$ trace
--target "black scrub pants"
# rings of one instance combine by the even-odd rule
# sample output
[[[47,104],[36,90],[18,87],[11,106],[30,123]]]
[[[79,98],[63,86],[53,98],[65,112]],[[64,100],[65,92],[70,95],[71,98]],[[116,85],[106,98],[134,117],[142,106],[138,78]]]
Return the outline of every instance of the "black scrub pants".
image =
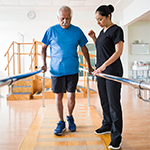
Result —
[[[121,83],[119,83],[115,81],[110,80],[99,77],[97,77],[97,81],[99,94],[101,102],[101,104],[103,111],[103,120],[102,125],[105,126],[110,126],[111,128],[111,142],[119,142],[120,144],[122,137],[121,138],[122,129],[122,111],[120,102],[121,88]]]

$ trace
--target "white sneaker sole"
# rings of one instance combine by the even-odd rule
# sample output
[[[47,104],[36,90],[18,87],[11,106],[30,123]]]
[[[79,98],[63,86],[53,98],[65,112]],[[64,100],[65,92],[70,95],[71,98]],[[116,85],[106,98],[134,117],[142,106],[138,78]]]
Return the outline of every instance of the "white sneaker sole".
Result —
[[[103,133],[97,133],[95,130],[94,132],[95,134],[100,135],[111,133],[111,131],[101,132]]]
[[[65,133],[66,129],[65,127],[62,131],[62,133],[53,133],[56,135],[61,136],[63,133],[64,131]]]
[[[119,147],[114,147],[111,145],[108,146],[109,149],[117,149],[115,150],[120,149],[121,143],[122,145],[122,141],[119,146]]]

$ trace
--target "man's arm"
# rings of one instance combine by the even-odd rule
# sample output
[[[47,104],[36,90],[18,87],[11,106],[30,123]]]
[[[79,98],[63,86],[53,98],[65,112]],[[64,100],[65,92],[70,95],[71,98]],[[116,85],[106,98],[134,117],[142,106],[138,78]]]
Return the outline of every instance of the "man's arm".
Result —
[[[87,62],[89,74],[92,74],[90,73],[94,71],[94,70],[91,66],[90,59],[87,47],[86,48],[86,44],[85,46],[81,47],[82,52]]]
[[[47,45],[43,44],[42,47],[41,55],[43,62],[43,66],[40,68],[45,71],[42,72],[46,72],[47,70],[47,66],[46,61],[47,51],[46,53],[47,49]]]

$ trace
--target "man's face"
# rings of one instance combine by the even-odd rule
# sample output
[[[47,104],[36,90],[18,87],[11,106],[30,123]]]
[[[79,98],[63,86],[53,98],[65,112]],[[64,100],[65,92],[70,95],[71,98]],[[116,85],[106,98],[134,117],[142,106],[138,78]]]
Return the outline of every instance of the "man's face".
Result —
[[[60,23],[60,26],[65,29],[66,29],[70,26],[71,22],[71,15],[69,10],[65,11],[62,11],[61,9],[60,14],[61,15],[57,16]]]

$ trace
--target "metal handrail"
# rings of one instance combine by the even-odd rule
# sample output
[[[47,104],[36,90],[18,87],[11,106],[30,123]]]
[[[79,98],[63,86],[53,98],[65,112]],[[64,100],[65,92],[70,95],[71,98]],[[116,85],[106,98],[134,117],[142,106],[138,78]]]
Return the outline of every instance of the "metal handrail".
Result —
[[[39,73],[43,71],[44,70],[39,70],[37,71],[36,71],[28,73],[17,75],[13,76],[3,79],[0,80],[0,87],[2,87],[6,85],[10,85],[15,83],[20,80],[34,75]]]
[[[144,99],[141,95],[141,90],[149,90],[150,92],[150,84],[146,82],[142,81],[133,80],[132,78],[132,80],[127,78],[120,77],[112,75],[110,75],[102,73],[97,73],[96,76],[98,76],[111,80],[122,83],[125,83],[132,86],[133,87],[139,89],[139,92],[137,96],[144,101],[149,102],[150,102],[150,98],[148,99]]]
[[[149,102],[150,102],[150,98],[148,99],[144,99],[141,95],[141,90],[149,90],[150,92],[150,83],[148,83],[143,81],[139,81],[135,80],[122,77],[120,77],[116,76],[103,73],[97,73],[96,76],[97,76],[108,79],[114,81],[122,83],[127,83],[125,84],[130,85],[135,88],[139,89],[138,97],[144,101]],[[82,70],[86,72],[88,72],[87,69],[80,68],[80,70]]]
[[[102,73],[97,73],[96,75],[101,77],[115,81],[122,83],[125,83],[132,86],[132,87],[137,88],[144,90],[150,90],[150,84],[146,82],[142,81],[133,80],[132,78],[132,80],[127,78],[120,77],[112,75],[110,75]]]
[[[88,102],[88,106],[90,106],[90,94],[89,81],[89,75],[88,70],[83,68],[79,67],[79,70],[82,71],[86,72],[87,74],[87,94]]]
[[[40,71],[36,71],[28,73],[17,75],[13,76],[0,80],[0,88],[6,85],[8,85],[10,88],[10,92],[9,95],[8,93],[6,97],[10,96],[13,92],[14,84],[15,83],[22,79],[32,76],[39,73],[43,71],[44,70],[38,70]],[[44,79],[45,73],[43,73],[43,86],[44,84],[43,88],[45,85],[45,77]],[[0,95],[1,98],[6,98],[4,96]],[[43,96],[43,101],[44,101],[44,97]],[[44,102],[43,103],[43,108],[44,106]],[[43,90],[44,92],[44,87]]]

